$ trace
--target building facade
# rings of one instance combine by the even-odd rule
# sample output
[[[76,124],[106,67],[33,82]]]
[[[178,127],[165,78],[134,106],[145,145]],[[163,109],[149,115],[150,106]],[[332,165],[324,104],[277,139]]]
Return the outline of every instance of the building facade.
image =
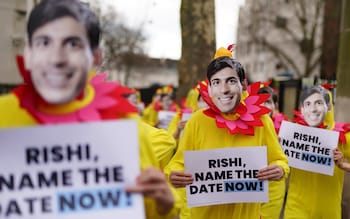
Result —
[[[118,81],[123,84],[130,87],[139,88],[144,88],[149,87],[155,85],[173,85],[174,87],[178,87],[178,60],[164,59],[153,58],[149,58],[141,63],[136,64],[132,66],[129,72],[127,72],[123,69],[119,71],[111,71],[110,74],[109,79],[114,81]]]
[[[300,0],[246,0],[245,5],[241,7],[240,11],[237,35],[237,49],[236,53],[237,57],[246,68],[250,81],[265,81],[272,78],[287,79],[291,78],[298,79],[305,77],[319,76],[322,36],[322,32],[323,12],[324,8],[322,0],[312,0],[308,1]]]
[[[0,25],[3,29],[0,33],[0,64],[1,68],[0,79],[0,93],[5,93],[23,81],[17,68],[16,59],[16,55],[22,55],[26,38],[26,24],[28,13],[39,0],[0,0]],[[177,60],[161,59],[148,58],[146,62],[133,66],[128,73],[124,70],[118,71],[110,71],[109,78],[111,80],[116,80],[123,84],[131,87],[142,88],[148,87],[157,84],[163,85],[170,84],[178,87],[178,81]]]
[[[0,92],[6,92],[10,88],[18,84],[22,81],[17,69],[16,60],[16,55],[22,54],[25,42],[25,36],[27,13],[32,7],[35,2],[34,0],[0,0],[0,25],[2,29],[0,33],[0,64],[1,68],[0,77]]]

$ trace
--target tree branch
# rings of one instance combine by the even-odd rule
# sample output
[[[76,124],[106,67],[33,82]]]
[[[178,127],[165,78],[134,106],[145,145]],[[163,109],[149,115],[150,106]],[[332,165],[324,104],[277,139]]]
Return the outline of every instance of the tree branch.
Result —
[[[273,44],[272,44],[265,40],[265,41],[262,42],[264,46],[265,46],[274,54],[278,57],[279,56],[283,58],[287,63],[291,65],[293,69],[292,70],[296,73],[298,77],[301,77],[302,75],[299,69],[296,64],[291,57],[290,57],[282,50]]]
[[[320,15],[321,10],[323,5],[323,0],[318,0],[316,6],[315,12],[314,21],[312,24],[311,38],[314,39],[315,37],[316,32],[318,25],[317,26],[318,22],[318,19]]]
[[[303,36],[307,36],[307,25],[306,27],[307,21],[307,17],[306,13],[305,4],[302,3],[305,1],[301,0],[296,0],[294,1],[293,1],[295,8],[294,6],[295,13],[299,22],[299,24],[303,34]],[[301,14],[299,13],[300,11],[301,13]]]
[[[312,62],[312,65],[311,63],[308,71],[308,72],[305,73],[305,77],[308,77],[311,73],[317,66],[318,65],[320,64],[322,56],[322,54],[319,54],[317,58]]]

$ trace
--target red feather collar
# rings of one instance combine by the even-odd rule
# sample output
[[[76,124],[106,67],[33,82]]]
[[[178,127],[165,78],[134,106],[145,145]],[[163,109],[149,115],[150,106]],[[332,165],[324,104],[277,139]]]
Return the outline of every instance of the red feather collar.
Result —
[[[269,97],[269,94],[258,94],[260,86],[260,82],[254,83],[249,86],[247,92],[247,97],[242,99],[233,113],[226,115],[222,114],[218,108],[216,107],[208,93],[208,83],[200,83],[200,93],[206,103],[208,104],[209,108],[204,110],[204,114],[215,119],[218,128],[226,128],[231,134],[235,134],[239,133],[254,136],[254,127],[259,126],[264,126],[260,118],[261,116],[270,112],[270,109],[262,105]]]
[[[21,74],[24,80],[25,84],[21,85],[13,90],[13,93],[18,97],[21,107],[27,110],[27,112],[33,116],[40,124],[49,124],[74,122],[95,121],[109,119],[114,119],[123,117],[130,113],[137,113],[137,109],[129,103],[129,101],[123,97],[122,88],[117,82],[105,82],[106,74],[99,74],[94,76],[89,82],[87,88],[90,92],[85,93],[85,95],[89,96],[90,100],[77,109],[71,106],[79,101],[83,101],[83,94],[79,96],[76,100],[71,103],[67,104],[67,107],[59,107],[51,106],[43,100],[35,90],[30,78],[30,72],[25,69],[23,58],[19,55],[17,58],[17,63]],[[52,109],[56,113],[50,113],[39,110],[40,107]],[[69,112],[60,112],[59,108]]]

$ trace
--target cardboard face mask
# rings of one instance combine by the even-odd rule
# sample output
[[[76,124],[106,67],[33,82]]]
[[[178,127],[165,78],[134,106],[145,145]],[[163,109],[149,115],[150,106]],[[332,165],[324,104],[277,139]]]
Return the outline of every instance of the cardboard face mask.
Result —
[[[210,86],[208,87],[209,93],[215,106],[223,113],[230,113],[234,111],[238,105],[241,99],[242,93],[242,86],[239,79],[237,72],[231,68],[227,67],[220,70],[213,75],[210,80]]]
[[[94,56],[89,44],[85,29],[83,25],[71,17],[65,17],[59,18],[47,23],[36,30],[33,35],[31,45],[26,48],[26,64],[31,73],[31,79],[36,90],[44,100],[51,104],[62,104],[67,103],[75,99],[83,90],[87,82],[89,71],[92,67],[94,62]]]
[[[323,123],[326,114],[328,110],[328,108],[324,98],[321,94],[317,93],[314,93],[305,99],[302,106],[302,114],[307,124],[312,127],[316,127]]]

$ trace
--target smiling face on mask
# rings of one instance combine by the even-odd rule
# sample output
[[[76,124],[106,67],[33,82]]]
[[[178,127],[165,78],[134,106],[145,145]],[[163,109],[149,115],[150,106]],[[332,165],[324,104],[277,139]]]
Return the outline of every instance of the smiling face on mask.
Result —
[[[309,96],[303,101],[301,111],[307,124],[312,127],[316,127],[323,123],[325,117],[328,110],[328,106],[324,98],[324,96],[319,93],[313,93],[313,94]]]
[[[237,73],[233,68],[226,67],[216,72],[212,77],[211,75],[209,86],[209,92],[213,102],[219,110],[223,113],[230,113],[234,111],[238,105],[241,99],[242,93],[242,86]]]
[[[49,103],[54,104],[64,104],[76,98],[82,91],[86,85],[89,72],[93,65],[94,61],[94,53],[91,49],[85,28],[84,26],[72,17],[67,16],[53,20],[37,29],[33,34],[31,44],[26,49],[26,63],[31,73],[31,77],[36,90],[43,99]]]

